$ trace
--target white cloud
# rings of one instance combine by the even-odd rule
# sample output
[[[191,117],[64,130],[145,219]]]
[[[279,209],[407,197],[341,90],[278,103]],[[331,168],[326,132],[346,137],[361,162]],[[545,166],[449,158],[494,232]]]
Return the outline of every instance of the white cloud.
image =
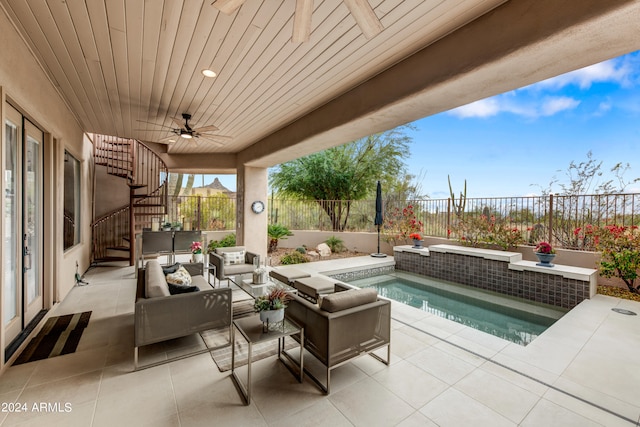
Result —
[[[574,99],[569,97],[550,97],[545,99],[543,103],[540,108],[539,115],[544,116],[551,116],[559,112],[571,109],[573,109],[579,105],[580,101]]]
[[[561,89],[572,84],[576,85],[581,89],[589,89],[593,83],[604,82],[615,82],[624,86],[628,84],[632,73],[632,68],[629,63],[618,58],[606,61],[579,69],[559,76],[548,79],[530,86],[527,88]]]
[[[483,118],[497,115],[500,111],[500,107],[498,105],[498,101],[495,97],[477,101],[457,108],[450,111],[449,113],[460,118],[481,117]]]
[[[519,102],[509,96],[500,95],[495,97],[474,102],[458,108],[449,111],[450,114],[460,118],[487,118],[505,112],[528,118],[535,118],[543,116],[551,116],[557,113],[577,107],[581,102],[569,97],[548,97],[539,103],[527,102],[529,103]]]

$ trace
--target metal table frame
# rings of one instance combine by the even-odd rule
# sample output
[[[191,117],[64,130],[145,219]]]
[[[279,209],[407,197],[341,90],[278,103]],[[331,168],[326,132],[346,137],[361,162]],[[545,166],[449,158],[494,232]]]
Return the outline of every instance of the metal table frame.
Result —
[[[278,339],[278,358],[283,364],[293,375],[298,377],[299,382],[303,382],[304,370],[304,328],[285,318],[281,326],[267,332],[263,332],[263,324],[260,320],[259,315],[254,316],[237,319],[233,321],[231,337],[232,341],[232,350],[231,373],[232,378],[236,384],[244,400],[246,405],[250,404],[252,385],[251,367],[252,361],[252,350],[253,344],[275,340]],[[235,370],[235,332],[236,328],[248,344],[247,375],[247,386],[245,387]],[[300,359],[299,363],[290,355],[285,351],[285,338],[296,334],[300,334]]]

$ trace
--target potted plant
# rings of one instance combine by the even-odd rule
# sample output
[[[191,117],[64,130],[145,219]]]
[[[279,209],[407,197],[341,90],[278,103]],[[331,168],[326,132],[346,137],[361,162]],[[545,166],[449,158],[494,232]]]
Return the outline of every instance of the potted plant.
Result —
[[[162,226],[162,230],[165,231],[171,231],[171,223],[169,222],[165,222]]]
[[[541,266],[548,267],[553,267],[553,263],[552,265],[551,262],[555,257],[555,251],[551,245],[547,242],[544,241],[537,244],[534,250],[535,255],[536,255],[540,262],[535,265]]]
[[[197,263],[201,263],[203,260],[203,247],[201,242],[197,241],[198,242],[192,242],[190,248],[192,255],[192,262]]]
[[[256,298],[254,305],[254,310],[260,314],[260,320],[264,323],[266,328],[271,324],[284,321],[284,310],[291,299],[291,295],[281,286],[272,286],[267,293]]]
[[[418,233],[411,233],[409,236],[409,238],[413,239],[414,246],[412,247],[421,249],[422,247],[422,239],[420,234]]]
[[[179,222],[175,222],[171,224],[174,231],[181,231],[182,227],[182,224]]]

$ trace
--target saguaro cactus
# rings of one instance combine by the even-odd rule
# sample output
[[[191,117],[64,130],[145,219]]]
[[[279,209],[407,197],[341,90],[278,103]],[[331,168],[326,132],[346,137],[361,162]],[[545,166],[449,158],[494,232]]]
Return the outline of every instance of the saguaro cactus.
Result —
[[[453,204],[454,212],[457,218],[461,218],[463,212],[466,206],[467,190],[467,183],[465,178],[464,185],[464,191],[460,192],[460,196],[457,202],[453,191],[449,174],[448,176],[448,181],[451,199]]]

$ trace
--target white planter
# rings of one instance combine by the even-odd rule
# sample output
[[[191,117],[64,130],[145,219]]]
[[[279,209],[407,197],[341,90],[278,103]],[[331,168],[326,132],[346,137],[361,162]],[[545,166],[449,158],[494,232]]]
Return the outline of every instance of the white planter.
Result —
[[[203,254],[192,254],[192,262],[195,263],[202,263],[203,261]]]
[[[270,324],[284,321],[284,308],[276,310],[265,310],[260,312],[260,320],[264,323],[268,323]]]

